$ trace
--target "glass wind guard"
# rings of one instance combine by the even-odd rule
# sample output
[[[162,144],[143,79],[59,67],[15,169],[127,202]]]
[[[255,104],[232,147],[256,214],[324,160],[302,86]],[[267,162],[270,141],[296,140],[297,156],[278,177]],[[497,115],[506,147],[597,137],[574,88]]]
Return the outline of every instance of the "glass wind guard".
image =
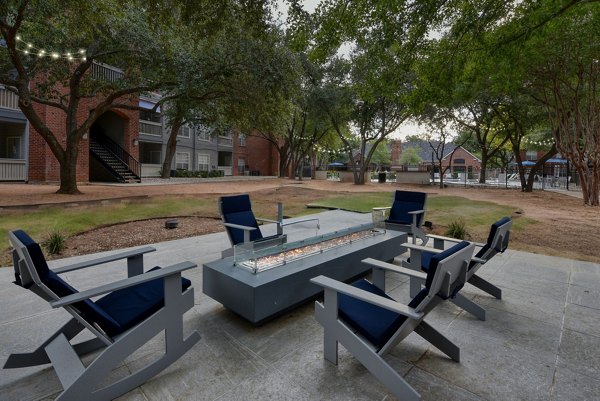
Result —
[[[241,244],[234,246],[234,265],[251,271],[257,273],[284,265],[292,261],[307,257],[350,244],[354,242],[373,237],[384,233],[384,230],[374,228],[373,223],[369,223],[349,228],[308,238],[295,242],[264,246],[259,243],[251,243]]]

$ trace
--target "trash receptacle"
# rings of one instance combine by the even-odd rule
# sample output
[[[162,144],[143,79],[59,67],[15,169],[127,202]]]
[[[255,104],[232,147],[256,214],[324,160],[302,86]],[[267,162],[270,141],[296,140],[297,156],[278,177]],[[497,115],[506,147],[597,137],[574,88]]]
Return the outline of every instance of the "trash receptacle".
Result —
[[[381,183],[385,183],[386,181],[386,172],[379,172],[378,175],[378,182]]]

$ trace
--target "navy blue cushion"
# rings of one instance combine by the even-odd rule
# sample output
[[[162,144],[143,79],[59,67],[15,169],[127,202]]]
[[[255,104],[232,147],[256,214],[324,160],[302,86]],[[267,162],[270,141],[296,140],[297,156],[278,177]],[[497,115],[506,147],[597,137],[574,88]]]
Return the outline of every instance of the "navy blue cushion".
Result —
[[[72,304],[83,316],[86,320],[99,326],[110,336],[119,334],[140,322],[162,307],[164,303],[164,288],[163,279],[159,278],[136,286],[116,291],[107,295],[95,302],[86,300]],[[14,231],[15,236],[25,245],[32,259],[41,281],[60,298],[77,293],[79,292],[63,280],[59,275],[48,269],[46,261],[38,244],[22,231]],[[182,290],[189,288],[191,283],[188,279],[182,278]],[[150,271],[161,268],[157,266]]]
[[[262,234],[259,228],[255,217],[252,211],[249,197],[246,193],[242,195],[239,195],[223,197],[221,199],[221,211],[225,222],[235,224],[257,228],[250,232],[250,241],[255,241],[263,238]],[[234,245],[244,242],[244,230],[227,227],[226,228]]]
[[[412,224],[413,218],[408,212],[419,210],[424,210],[427,195],[426,193],[409,191],[398,191],[395,192],[394,201],[388,218],[385,222],[401,224]],[[423,214],[419,214],[417,217],[417,226],[420,227],[423,218]]]
[[[402,315],[389,310],[349,296],[344,294],[338,294],[338,304],[339,316],[347,323],[379,349],[385,345],[406,319],[406,317]],[[363,279],[351,284],[355,287],[392,300],[385,292],[367,281]],[[407,306],[414,308],[427,296],[427,290],[423,289]]]
[[[492,224],[490,230],[485,246],[480,249],[475,256],[480,258],[484,256],[493,245],[493,241],[498,229],[503,225],[511,221],[510,217],[504,217]],[[503,244],[500,244],[501,248],[499,249],[495,249],[495,251],[500,252],[504,252],[508,246],[509,236],[508,231],[506,236],[503,240]]]
[[[108,329],[103,326],[102,327],[109,335],[113,336],[126,330],[141,322],[164,306],[164,278],[159,278],[135,286],[122,289],[111,293],[96,301],[96,305],[109,315],[117,324],[117,329],[112,328]],[[191,286],[191,281],[182,277],[182,292]],[[160,269],[158,266],[149,271]]]

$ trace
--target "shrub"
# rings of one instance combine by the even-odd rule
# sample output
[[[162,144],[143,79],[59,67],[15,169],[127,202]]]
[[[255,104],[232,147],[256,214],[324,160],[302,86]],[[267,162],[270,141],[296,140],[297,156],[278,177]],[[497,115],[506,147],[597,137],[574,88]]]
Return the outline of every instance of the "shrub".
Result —
[[[47,238],[41,242],[42,247],[50,254],[56,255],[61,253],[64,249],[66,245],[66,239],[64,235],[59,231],[54,231],[49,234]]]
[[[462,240],[466,238],[467,232],[465,227],[465,223],[463,219],[458,219],[452,221],[447,229],[443,235]]]

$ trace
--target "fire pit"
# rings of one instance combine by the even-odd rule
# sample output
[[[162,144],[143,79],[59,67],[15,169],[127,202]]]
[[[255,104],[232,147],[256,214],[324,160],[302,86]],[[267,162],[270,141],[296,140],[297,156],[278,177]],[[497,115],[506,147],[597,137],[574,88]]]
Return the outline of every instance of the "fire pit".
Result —
[[[310,283],[310,279],[322,274],[341,281],[349,281],[368,272],[370,267],[360,261],[368,257],[388,261],[405,251],[400,245],[408,240],[405,232],[377,230],[370,224],[305,239],[306,240],[260,249],[255,249],[247,244],[234,248],[234,256],[207,263],[203,265],[203,292],[229,309],[255,324],[260,324],[293,308],[317,296],[322,292],[322,288]]]
[[[240,244],[234,247],[234,265],[247,269],[254,273],[258,273],[287,264],[292,261],[324,252],[353,243],[353,242],[383,234],[386,230],[380,230],[374,229],[372,224],[366,224],[364,225],[355,227],[309,238],[304,240],[291,243],[286,243],[271,247],[258,249],[254,249],[253,244]]]

